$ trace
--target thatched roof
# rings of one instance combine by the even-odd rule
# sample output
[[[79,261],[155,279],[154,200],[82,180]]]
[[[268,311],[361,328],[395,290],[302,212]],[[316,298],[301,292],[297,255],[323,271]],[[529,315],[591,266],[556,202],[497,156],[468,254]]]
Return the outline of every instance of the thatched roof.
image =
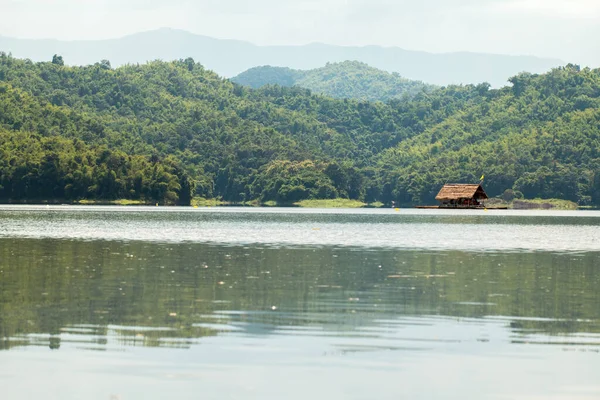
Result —
[[[439,201],[449,200],[468,199],[487,199],[488,197],[480,184],[445,184],[442,188],[438,194],[435,199]]]

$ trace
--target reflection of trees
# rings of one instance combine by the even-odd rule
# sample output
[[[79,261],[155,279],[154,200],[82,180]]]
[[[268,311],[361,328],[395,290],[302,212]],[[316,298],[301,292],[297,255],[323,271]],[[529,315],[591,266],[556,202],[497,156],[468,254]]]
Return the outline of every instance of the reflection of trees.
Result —
[[[337,332],[378,325],[378,320],[401,315],[435,315],[465,317],[501,316],[515,317],[511,329],[520,334],[534,333],[557,334],[573,332],[600,332],[600,273],[597,269],[600,254],[591,253],[579,255],[540,253],[502,254],[320,248],[262,248],[221,247],[204,244],[164,244],[15,239],[0,239],[0,339],[0,349],[29,344],[43,345],[58,349],[70,337],[85,338],[89,343],[101,347],[107,345],[107,340],[117,340],[119,345],[170,346],[185,347],[203,337],[234,329],[253,335],[265,335],[286,327],[316,327]]]

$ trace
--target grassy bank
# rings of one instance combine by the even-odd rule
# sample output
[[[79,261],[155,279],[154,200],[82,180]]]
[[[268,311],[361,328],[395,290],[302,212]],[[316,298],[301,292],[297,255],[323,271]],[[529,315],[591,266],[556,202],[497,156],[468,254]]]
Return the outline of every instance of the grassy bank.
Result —
[[[149,202],[140,200],[117,199],[119,200],[80,200],[74,203],[76,204],[85,205],[154,205],[154,203]]]
[[[194,197],[191,202],[191,206],[196,207],[212,207],[230,205],[230,203],[219,199],[208,199],[200,197]]]
[[[211,207],[233,205],[241,206],[264,207],[291,207],[314,208],[359,208],[368,206],[371,207],[382,207],[383,203],[380,202],[369,204],[357,200],[343,199],[323,199],[303,200],[292,204],[288,203],[279,203],[275,201],[271,201],[261,202],[257,200],[249,201],[242,203],[233,203],[214,199],[194,198],[192,201],[192,206],[197,207]]]
[[[571,201],[558,199],[524,199],[514,200],[511,204],[510,208],[517,209],[548,209],[571,210],[576,210],[578,207],[577,203]]]
[[[294,203],[295,206],[306,208],[358,208],[365,207],[367,204],[357,200],[343,199],[324,199],[320,200],[304,200]]]

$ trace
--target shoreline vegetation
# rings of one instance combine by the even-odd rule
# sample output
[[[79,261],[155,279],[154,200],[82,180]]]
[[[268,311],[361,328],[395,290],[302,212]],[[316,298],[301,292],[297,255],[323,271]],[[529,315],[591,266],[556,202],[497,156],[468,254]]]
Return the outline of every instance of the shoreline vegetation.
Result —
[[[335,199],[318,199],[304,200],[293,203],[280,203],[273,201],[261,202],[257,200],[244,202],[230,202],[219,199],[210,199],[194,197],[191,202],[191,207],[197,208],[202,207],[220,207],[237,206],[260,207],[281,207],[304,208],[383,208],[392,206],[381,202],[367,203],[357,200],[339,198]],[[582,207],[571,201],[559,199],[518,199],[508,202],[498,199],[490,199],[487,205],[488,209],[504,207],[517,210],[529,209],[554,210],[573,210],[592,209],[588,207]],[[113,200],[89,200],[85,199],[72,202],[57,200],[40,200],[30,201],[0,202],[0,204],[61,205],[103,205],[126,206],[177,206],[173,204],[157,203],[152,201],[123,199]],[[414,206],[402,205],[398,208],[414,208]]]

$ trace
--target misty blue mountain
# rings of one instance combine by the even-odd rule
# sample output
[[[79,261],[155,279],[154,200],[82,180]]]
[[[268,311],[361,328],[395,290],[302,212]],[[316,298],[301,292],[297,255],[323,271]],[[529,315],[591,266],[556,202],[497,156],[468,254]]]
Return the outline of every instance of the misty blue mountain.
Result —
[[[28,58],[34,61],[50,61],[54,54],[60,54],[68,65],[89,65],[104,59],[109,60],[112,66],[140,63],[156,59],[173,60],[191,57],[222,76],[233,77],[253,67],[266,65],[305,70],[319,68],[329,62],[358,61],[388,72],[396,72],[405,78],[438,85],[478,83],[487,82],[496,87],[507,85],[506,79],[521,72],[542,73],[565,63],[561,60],[526,56],[513,56],[477,53],[451,53],[437,54],[418,51],[410,51],[395,47],[367,46],[361,47],[328,45],[319,43],[297,46],[258,46],[245,41],[216,39],[179,30],[165,28],[136,34],[116,39],[85,41],[36,40],[0,37],[0,50],[21,58]]]

